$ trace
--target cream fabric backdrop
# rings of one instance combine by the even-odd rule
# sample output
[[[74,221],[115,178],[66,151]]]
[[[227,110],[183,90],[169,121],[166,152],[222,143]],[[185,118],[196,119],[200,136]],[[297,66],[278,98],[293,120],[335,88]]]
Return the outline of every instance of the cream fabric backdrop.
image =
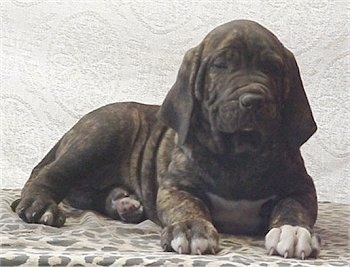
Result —
[[[212,28],[229,20],[243,18],[256,20],[274,32],[295,54],[300,67],[305,87],[319,127],[318,131],[302,149],[309,172],[314,178],[320,200],[350,203],[349,196],[349,53],[349,4],[345,1],[321,0],[305,1],[276,0],[246,1],[173,0],[163,1],[127,0],[79,1],[11,0],[1,2],[1,90],[0,94],[1,104],[1,153],[0,157],[1,187],[6,188],[22,187],[32,168],[67,130],[86,112],[111,102],[130,100],[160,104],[173,82],[185,51],[199,42]]]

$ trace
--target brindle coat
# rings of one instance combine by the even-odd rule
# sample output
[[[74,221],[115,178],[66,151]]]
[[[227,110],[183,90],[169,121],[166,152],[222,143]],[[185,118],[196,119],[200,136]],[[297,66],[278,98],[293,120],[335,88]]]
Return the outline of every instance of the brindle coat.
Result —
[[[80,208],[97,210],[115,218],[119,218],[129,222],[135,222],[148,218],[162,225],[161,244],[164,250],[172,250],[181,253],[215,253],[218,249],[218,231],[232,233],[263,234],[272,229],[267,236],[266,247],[272,253],[303,258],[312,254],[312,250],[319,250],[312,231],[317,215],[317,202],[314,184],[305,169],[299,148],[317,129],[307,100],[294,56],[278,40],[270,31],[251,21],[233,21],[216,28],[197,46],[186,53],[176,81],[161,107],[134,103],[117,103],[105,106],[84,116],[54,147],[34,169],[22,192],[21,198],[13,206],[24,221],[59,226],[63,225],[65,218],[56,205],[64,199]],[[274,244],[275,232],[281,232],[281,240],[287,235],[293,236],[288,229],[295,229],[295,235],[305,235],[308,243],[304,247],[294,244],[280,252],[279,244]]]

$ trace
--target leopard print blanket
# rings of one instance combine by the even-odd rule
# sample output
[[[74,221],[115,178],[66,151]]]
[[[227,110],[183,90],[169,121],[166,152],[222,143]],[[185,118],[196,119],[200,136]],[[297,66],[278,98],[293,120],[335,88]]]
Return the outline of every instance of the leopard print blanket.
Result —
[[[314,230],[322,237],[322,250],[319,258],[302,261],[294,259],[285,259],[275,256],[266,256],[263,237],[249,237],[221,235],[220,252],[216,255],[180,255],[168,252],[162,252],[159,242],[160,227],[148,220],[136,225],[122,223],[102,216],[94,212],[77,210],[63,204],[62,207],[68,215],[66,223],[63,228],[55,228],[42,225],[24,223],[11,210],[10,205],[12,201],[19,197],[20,191],[1,189],[0,194],[1,203],[0,210],[1,248],[0,259],[0,266],[209,266],[349,266],[350,259],[349,252],[349,232],[350,205],[330,203],[320,203],[319,217]]]

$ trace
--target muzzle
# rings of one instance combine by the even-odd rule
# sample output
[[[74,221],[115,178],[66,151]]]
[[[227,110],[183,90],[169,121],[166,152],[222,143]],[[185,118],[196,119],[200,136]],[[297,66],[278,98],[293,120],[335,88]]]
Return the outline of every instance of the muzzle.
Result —
[[[258,83],[251,83],[237,89],[229,90],[221,95],[210,108],[210,121],[212,129],[227,144],[237,153],[255,153],[261,149],[266,138],[272,130],[270,129],[276,118],[275,114],[276,110],[276,105],[266,85]]]

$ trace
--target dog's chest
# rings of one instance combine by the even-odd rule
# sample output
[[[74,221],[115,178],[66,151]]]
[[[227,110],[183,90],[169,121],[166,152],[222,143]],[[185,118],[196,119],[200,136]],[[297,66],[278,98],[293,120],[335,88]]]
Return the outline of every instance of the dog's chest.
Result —
[[[213,221],[218,230],[223,233],[242,234],[250,234],[259,233],[265,226],[267,222],[268,216],[272,209],[275,196],[257,200],[228,200],[211,193],[206,193],[211,203],[210,210]]]

